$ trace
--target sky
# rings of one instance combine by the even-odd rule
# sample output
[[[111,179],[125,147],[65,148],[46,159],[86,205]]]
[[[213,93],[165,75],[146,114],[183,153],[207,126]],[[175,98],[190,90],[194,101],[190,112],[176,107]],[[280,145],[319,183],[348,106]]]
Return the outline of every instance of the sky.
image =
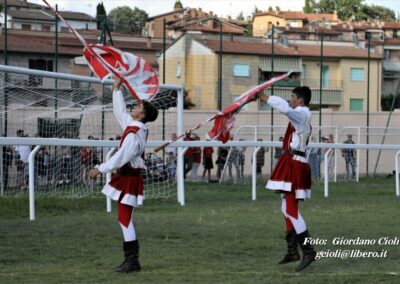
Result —
[[[226,17],[229,15],[234,18],[242,12],[245,17],[251,15],[255,7],[263,11],[267,10],[269,6],[274,7],[278,5],[282,10],[301,11],[304,5],[304,0],[218,0],[180,0],[184,7],[201,8],[207,12],[212,11],[221,17]],[[52,5],[58,4],[58,9],[71,11],[82,12],[95,16],[96,12],[96,5],[102,1],[108,14],[114,8],[121,6],[137,7],[147,12],[149,16],[153,16],[172,11],[175,0],[47,0]],[[400,0],[365,0],[366,4],[384,6],[390,8],[395,11],[397,16],[400,12]],[[43,4],[42,0],[28,0],[28,2]]]

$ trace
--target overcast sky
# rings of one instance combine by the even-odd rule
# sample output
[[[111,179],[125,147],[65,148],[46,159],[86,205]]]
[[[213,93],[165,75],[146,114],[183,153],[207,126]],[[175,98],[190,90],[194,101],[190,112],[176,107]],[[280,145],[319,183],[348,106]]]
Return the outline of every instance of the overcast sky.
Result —
[[[274,7],[278,5],[282,10],[301,11],[304,4],[304,0],[181,0],[184,7],[201,8],[205,11],[212,11],[218,15],[225,17],[229,15],[235,17],[243,12],[244,16],[250,15],[256,6],[261,10],[267,10],[269,6]],[[47,0],[52,5],[58,4],[59,10],[79,11],[95,16],[96,12],[96,7],[98,3],[103,2],[108,14],[114,7],[122,6],[137,7],[147,12],[149,17],[171,11],[176,0]],[[400,10],[400,0],[366,0],[365,3],[388,7],[396,12],[396,17]],[[28,0],[28,2],[44,4],[41,0]]]

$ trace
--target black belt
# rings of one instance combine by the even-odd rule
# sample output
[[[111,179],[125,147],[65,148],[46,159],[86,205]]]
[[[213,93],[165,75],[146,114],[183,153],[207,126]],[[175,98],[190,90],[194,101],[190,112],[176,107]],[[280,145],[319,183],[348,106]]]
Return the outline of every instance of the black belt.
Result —
[[[283,149],[282,154],[291,154],[303,157],[307,156],[304,154],[306,153],[301,151],[295,150],[284,150]]]

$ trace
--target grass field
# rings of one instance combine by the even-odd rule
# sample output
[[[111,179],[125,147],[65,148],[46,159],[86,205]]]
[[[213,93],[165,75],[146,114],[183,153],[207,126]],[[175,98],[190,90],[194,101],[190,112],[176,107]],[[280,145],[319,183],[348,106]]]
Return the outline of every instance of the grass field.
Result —
[[[280,200],[278,195],[264,189],[260,182],[257,201],[251,201],[251,185],[186,184],[186,207],[179,206],[175,200],[147,200],[144,206],[134,212],[135,225],[141,246],[142,273],[136,274],[115,274],[110,269],[122,261],[122,234],[116,219],[116,212],[105,214],[105,200],[99,198],[72,200],[41,198],[36,203],[36,222],[28,221],[28,198],[0,198],[0,283],[224,283],[307,283],[400,283],[400,245],[385,246],[381,245],[369,246],[353,245],[333,246],[332,241],[335,237],[372,239],[377,240],[382,237],[400,237],[400,199],[394,195],[394,179],[363,179],[360,183],[345,183],[331,184],[329,199],[323,197],[322,185],[315,185],[312,199],[301,205],[301,211],[314,238],[328,239],[328,244],[316,246],[317,251],[356,249],[363,251],[378,251],[387,250],[387,258],[354,258],[350,259],[324,258],[316,262],[301,273],[293,273],[297,263],[277,265],[285,250],[283,218],[280,213]]]

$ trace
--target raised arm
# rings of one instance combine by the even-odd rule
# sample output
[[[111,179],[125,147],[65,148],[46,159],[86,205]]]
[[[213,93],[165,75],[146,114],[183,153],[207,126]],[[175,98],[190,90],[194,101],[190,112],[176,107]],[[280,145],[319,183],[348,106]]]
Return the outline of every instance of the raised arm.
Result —
[[[287,101],[277,96],[270,96],[263,94],[259,94],[258,96],[261,100],[266,102],[267,103],[272,107],[276,109],[280,112],[286,115],[295,127],[297,126],[295,125],[303,125],[306,119],[306,115],[303,111],[298,111],[292,108]]]
[[[113,91],[113,111],[116,118],[122,129],[125,129],[133,120],[130,114],[127,112],[125,103],[122,92],[120,89],[121,84],[121,80],[118,78],[114,80]]]

